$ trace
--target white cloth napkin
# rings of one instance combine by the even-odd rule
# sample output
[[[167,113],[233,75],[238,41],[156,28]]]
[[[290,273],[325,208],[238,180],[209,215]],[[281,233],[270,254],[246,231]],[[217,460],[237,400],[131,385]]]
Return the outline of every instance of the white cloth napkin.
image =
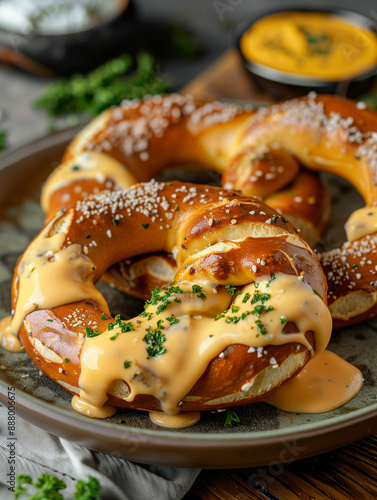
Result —
[[[189,469],[160,466],[150,466],[132,463],[126,460],[103,453],[93,451],[48,433],[16,416],[16,474],[26,474],[31,476],[35,481],[42,473],[53,474],[67,484],[67,489],[61,491],[65,499],[69,500],[73,499],[77,480],[87,481],[89,475],[96,477],[101,485],[100,500],[142,500],[156,497],[160,500],[180,500],[190,488],[200,471],[196,469]],[[7,413],[5,408],[0,405],[0,496],[1,500],[13,500],[13,493],[8,491],[7,477],[10,467],[8,463],[9,451],[7,447]]]

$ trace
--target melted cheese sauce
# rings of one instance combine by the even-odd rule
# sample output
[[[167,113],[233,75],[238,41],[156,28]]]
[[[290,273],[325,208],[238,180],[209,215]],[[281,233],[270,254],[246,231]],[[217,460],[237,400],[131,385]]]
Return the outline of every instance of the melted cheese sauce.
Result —
[[[149,412],[149,416],[152,422],[162,427],[173,428],[185,428],[190,427],[196,424],[200,419],[200,412],[187,412],[181,413],[177,415],[168,415],[162,412]]]
[[[101,407],[108,400],[107,391],[113,381],[123,380],[129,388],[128,393],[122,396],[125,401],[133,401],[137,394],[152,395],[158,399],[163,412],[170,415],[178,414],[180,403],[205,371],[209,363],[228,346],[234,344],[246,345],[254,349],[268,345],[280,345],[290,342],[297,342],[304,345],[314,354],[304,332],[311,330],[315,333],[316,353],[321,352],[327,345],[333,324],[328,309],[307,283],[298,277],[280,274],[273,280],[266,277],[253,284],[244,287],[241,295],[237,296],[232,305],[237,314],[230,312],[217,320],[205,315],[209,309],[205,300],[200,301],[204,305],[201,316],[185,314],[190,309],[199,314],[198,299],[193,305],[180,293],[181,305],[174,302],[160,314],[156,314],[156,306],[149,305],[145,312],[153,314],[152,319],[142,318],[131,320],[134,331],[122,332],[120,328],[114,328],[92,338],[86,337],[81,351],[80,398],[94,406]],[[157,330],[165,336],[164,347],[167,351],[159,356],[149,356],[145,339],[146,333]],[[249,300],[242,302],[248,293],[251,298],[256,290],[271,297],[264,303],[272,309],[257,317],[249,312],[254,309]],[[295,322],[300,332],[287,335],[282,332],[286,321]],[[241,316],[244,312],[245,317],[236,323],[226,321],[230,317]],[[179,321],[171,325],[168,318],[173,316]],[[261,324],[266,333],[260,333]],[[205,290],[206,295],[212,292]],[[231,299],[229,295],[228,306]]]
[[[41,197],[41,205],[46,214],[48,211],[50,198],[53,192],[72,183],[78,183],[84,179],[95,179],[100,183],[104,183],[108,179],[112,180],[116,186],[122,189],[127,189],[138,181],[134,176],[124,165],[108,155],[100,152],[87,152],[82,153],[66,163],[62,164],[51,173],[43,187]]]
[[[6,317],[0,320],[0,346],[8,351],[15,352],[23,352],[24,348],[17,337],[11,333],[11,316]]]
[[[73,244],[64,249],[60,249],[67,235],[63,231],[50,236],[50,230],[58,216],[56,216],[30,244],[24,253],[21,262],[18,266],[18,294],[16,307],[11,323],[11,332],[16,336],[26,315],[37,309],[47,309],[82,300],[91,299],[99,303],[107,315],[109,313],[107,302],[93,284],[93,278],[95,270],[93,262],[81,253],[81,245]]]
[[[74,395],[71,402],[73,408],[78,412],[86,415],[92,418],[96,418],[101,419],[107,418],[115,414],[116,408],[109,406],[105,405],[101,407],[97,407],[90,404],[80,399],[78,395]]]
[[[352,242],[365,236],[377,232],[377,207],[364,207],[353,212],[346,223],[345,228],[347,236],[347,241]]]
[[[284,411],[299,413],[323,413],[333,410],[342,406],[352,399],[361,389],[363,381],[363,375],[358,369],[335,354],[330,351],[325,350],[309,362],[301,372],[287,383],[283,388],[277,391],[266,398],[264,401]]]
[[[313,77],[329,81],[343,80],[357,75],[372,69],[377,64],[377,37],[371,30],[360,28],[347,22],[344,18],[324,13],[290,11],[267,16],[255,22],[247,32],[242,35],[240,42],[240,48],[245,58],[252,62],[259,63],[278,70],[305,77]]]

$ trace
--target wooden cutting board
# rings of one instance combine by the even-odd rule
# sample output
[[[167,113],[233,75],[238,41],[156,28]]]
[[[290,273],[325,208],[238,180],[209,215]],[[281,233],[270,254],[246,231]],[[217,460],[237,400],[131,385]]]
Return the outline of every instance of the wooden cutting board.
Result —
[[[220,99],[232,99],[260,101],[271,101],[270,97],[258,89],[253,82],[250,76],[243,67],[241,60],[237,51],[232,48],[227,51],[223,56],[208,69],[193,80],[186,86],[182,90],[182,92],[192,94],[201,97]]]
[[[332,452],[286,464],[273,463],[265,467],[217,471],[202,471],[190,492],[186,495],[185,500],[296,500],[357,500],[367,500],[377,498],[377,434]],[[257,89],[244,69],[236,49],[230,49],[212,66],[182,89],[183,93],[190,93],[196,96],[219,99],[233,99],[271,102],[270,97]],[[377,81],[373,89],[377,92]]]
[[[265,93],[257,88],[250,76],[243,67],[241,59],[236,49],[230,49],[206,71],[193,80],[180,91],[184,93],[189,93],[201,97],[205,97],[215,99],[233,99],[257,101],[261,101],[265,103],[271,102],[271,98]],[[377,78],[371,91],[377,92]]]

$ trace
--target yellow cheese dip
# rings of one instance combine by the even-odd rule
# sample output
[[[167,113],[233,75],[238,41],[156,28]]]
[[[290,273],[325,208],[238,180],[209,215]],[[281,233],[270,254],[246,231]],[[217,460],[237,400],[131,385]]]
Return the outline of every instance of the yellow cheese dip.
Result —
[[[314,77],[322,80],[331,81],[344,80],[354,77],[371,69],[377,64],[377,35],[369,29],[364,29],[348,23],[345,19],[328,13],[298,12],[289,11],[264,17],[253,24],[249,30],[242,35],[240,42],[240,49],[246,59],[282,71],[305,77]]]

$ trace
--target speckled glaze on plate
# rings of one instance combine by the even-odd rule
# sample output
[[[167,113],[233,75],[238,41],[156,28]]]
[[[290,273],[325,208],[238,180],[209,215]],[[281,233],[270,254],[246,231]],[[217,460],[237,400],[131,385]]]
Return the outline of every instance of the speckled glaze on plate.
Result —
[[[19,416],[50,432],[93,449],[123,456],[134,461],[152,464],[189,467],[222,468],[256,466],[287,462],[334,449],[377,431],[377,364],[374,359],[377,352],[377,321],[371,321],[362,325],[335,332],[329,348],[355,365],[363,372],[365,380],[362,390],[352,401],[338,410],[318,415],[286,413],[262,403],[236,408],[241,423],[231,428],[224,427],[225,413],[203,413],[200,422],[191,428],[175,430],[161,428],[152,423],[146,413],[134,410],[120,411],[114,416],[105,420],[90,419],[75,412],[70,405],[71,395],[38,371],[26,354],[9,353],[0,348],[0,402],[7,406],[9,387],[15,387],[17,412]],[[43,223],[43,215],[38,203],[38,193],[41,182],[57,164],[66,145],[78,130],[74,129],[41,140],[0,157],[0,318],[10,313],[11,284],[13,268],[19,255]],[[360,197],[343,181],[331,179],[335,205],[332,221],[324,246],[333,246],[344,239],[343,222],[355,207],[363,205]],[[142,302],[122,295],[100,283],[101,290],[110,302],[113,313],[121,312],[125,316],[133,316],[141,310]]]

